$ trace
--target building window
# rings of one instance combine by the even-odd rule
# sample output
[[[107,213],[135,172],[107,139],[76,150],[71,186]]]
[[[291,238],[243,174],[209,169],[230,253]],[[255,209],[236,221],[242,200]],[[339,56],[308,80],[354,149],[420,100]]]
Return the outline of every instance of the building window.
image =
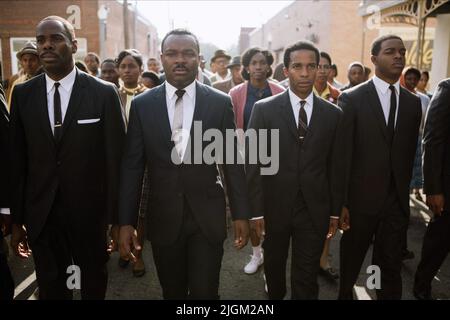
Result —
[[[77,38],[77,43],[78,45],[76,54],[74,55],[74,59],[83,61],[88,51],[87,44],[87,39],[85,38]]]

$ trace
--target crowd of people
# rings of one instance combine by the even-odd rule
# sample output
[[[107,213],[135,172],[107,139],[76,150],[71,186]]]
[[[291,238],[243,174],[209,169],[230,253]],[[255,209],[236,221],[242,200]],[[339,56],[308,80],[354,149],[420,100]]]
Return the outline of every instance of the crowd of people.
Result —
[[[161,43],[161,58],[150,57],[145,66],[142,54],[136,49],[124,49],[117,56],[103,60],[94,52],[89,52],[83,61],[74,61],[78,43],[72,25],[63,18],[50,15],[36,26],[36,42],[29,42],[16,54],[22,69],[8,83],[6,93],[1,90],[0,223],[0,299],[13,299],[14,283],[7,261],[8,251],[4,237],[8,236],[12,252],[25,259],[33,254],[40,299],[71,299],[73,294],[66,284],[68,266],[75,264],[81,269],[81,295],[83,299],[104,299],[108,280],[106,263],[111,252],[120,251],[119,268],[125,268],[132,262],[132,276],[142,277],[146,271],[141,252],[146,238],[150,243],[164,299],[219,299],[219,278],[227,229],[227,213],[232,218],[235,248],[242,249],[250,239],[252,250],[251,260],[242,262],[243,272],[253,275],[262,265],[269,299],[283,299],[286,295],[286,262],[291,247],[291,299],[318,299],[318,275],[339,283],[339,299],[353,299],[353,289],[369,246],[373,245],[373,263],[381,269],[381,287],[377,289],[377,299],[402,299],[401,262],[415,256],[407,247],[407,234],[410,212],[410,195],[427,204],[434,215],[424,237],[421,260],[415,276],[414,295],[419,300],[432,300],[431,283],[450,250],[450,214],[447,203],[450,196],[450,149],[450,79],[443,80],[433,95],[427,92],[428,72],[405,66],[406,49],[401,38],[394,35],[378,37],[371,46],[371,55],[374,71],[356,60],[347,69],[348,84],[336,81],[338,70],[330,55],[306,40],[286,47],[282,63],[274,66],[274,57],[269,50],[252,46],[240,56],[231,57],[225,50],[216,50],[207,70],[196,36],[187,30],[175,29],[166,34]],[[227,137],[228,129],[279,131],[278,147],[267,145],[268,153],[279,152],[279,169],[274,175],[263,175],[261,170],[266,164],[259,156],[255,164],[237,150],[242,137]],[[227,147],[231,145],[239,162],[194,163],[185,161],[195,150],[194,121],[202,122],[203,130],[216,129],[222,133]],[[338,229],[342,230],[339,272],[331,267],[330,241]],[[203,140],[199,142],[203,151],[207,147]]]

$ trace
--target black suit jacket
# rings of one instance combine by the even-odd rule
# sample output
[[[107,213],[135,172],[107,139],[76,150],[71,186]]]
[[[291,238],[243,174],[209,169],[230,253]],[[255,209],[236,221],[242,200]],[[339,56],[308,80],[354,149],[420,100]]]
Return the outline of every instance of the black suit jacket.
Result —
[[[6,101],[3,89],[0,83],[0,156],[0,208],[10,208],[10,179],[9,175],[10,171],[9,152],[9,115],[7,109]]]
[[[13,198],[12,217],[14,223],[25,224],[31,241],[36,240],[44,225],[58,193],[59,206],[63,208],[69,224],[77,235],[89,237],[104,232],[108,214],[112,221],[117,215],[118,181],[120,161],[125,133],[119,97],[114,85],[105,82],[77,70],[76,78],[72,91],[68,108],[63,123],[63,131],[61,141],[56,145],[50,125],[47,104],[46,82],[43,74],[15,87],[12,99],[11,122]],[[84,124],[78,122],[84,119],[101,119],[97,122]]]
[[[424,148],[424,161],[423,165],[424,173],[424,191],[428,195],[444,194],[446,200],[444,209],[449,210],[450,192],[450,78],[440,82],[436,91],[431,101],[427,114],[424,131],[424,138],[423,142]]]
[[[226,237],[225,202],[223,189],[217,182],[218,172],[215,164],[186,164],[176,165],[171,160],[171,154],[174,144],[171,140],[171,130],[167,111],[165,83],[138,96],[132,103],[121,174],[119,216],[121,225],[136,225],[141,186],[144,169],[147,164],[150,184],[150,194],[147,221],[147,232],[151,241],[159,245],[169,244],[177,239],[182,226],[184,209],[184,198],[188,202],[195,220],[206,237],[213,243],[221,243]],[[235,129],[234,118],[230,97],[196,81],[196,102],[193,121],[202,121],[202,132],[213,127],[219,130],[225,135],[225,129]],[[224,171],[233,219],[249,219],[244,169],[243,164],[224,164]],[[208,143],[203,142],[202,151]],[[191,138],[193,135],[194,124],[192,125]],[[236,152],[236,142],[232,145]]]
[[[342,123],[342,111],[337,107],[321,98],[314,96],[312,117],[309,122],[308,131],[302,146],[300,146],[298,133],[288,91],[259,101],[254,105],[248,129],[257,129],[279,130],[279,171],[274,175],[260,175],[261,164],[248,164],[246,169],[252,215],[256,217],[264,215],[266,232],[280,232],[292,227],[292,219],[294,209],[300,190],[317,231],[323,235],[327,232],[331,216],[340,216],[343,200],[342,184],[343,176],[343,161],[341,153]],[[268,147],[269,154],[276,152],[274,146],[270,143]],[[249,160],[247,151],[247,163]]]
[[[421,119],[421,106],[420,99],[415,95],[400,87],[398,114],[392,146],[389,145],[387,125],[374,82],[370,80],[362,84],[344,91],[339,98],[338,104],[344,112],[346,171],[346,180],[345,187],[346,191],[345,204],[349,209],[351,213],[375,215],[381,211],[386,200],[391,182],[391,174],[393,176],[399,201],[405,214],[409,214],[409,190]]]

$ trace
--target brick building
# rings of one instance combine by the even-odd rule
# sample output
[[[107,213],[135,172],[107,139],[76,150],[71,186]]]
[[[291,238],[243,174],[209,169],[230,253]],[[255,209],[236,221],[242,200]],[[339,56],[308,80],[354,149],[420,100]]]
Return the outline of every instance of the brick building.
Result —
[[[19,0],[17,1],[0,1],[0,79],[7,79],[13,74],[17,72],[19,67],[15,54],[22,48],[26,41],[35,39],[35,28],[38,22],[43,18],[50,15],[56,15],[66,18],[74,25],[78,43],[78,51],[75,58],[82,59],[87,52],[91,51],[99,53],[102,59],[112,57],[116,57],[119,52],[125,48],[125,40],[129,41],[128,46],[139,50],[145,58],[152,56],[159,56],[157,29],[147,20],[138,14],[133,6],[128,3],[126,11],[123,6],[128,1],[108,0],[63,0],[53,1],[31,0]],[[124,22],[125,14],[128,21],[126,28]],[[124,30],[128,31],[126,36]]]
[[[417,48],[417,26],[412,24],[405,24],[395,20],[385,21],[383,14],[385,7],[391,7],[402,3],[425,2],[424,0],[401,0],[385,1],[365,0],[361,1],[349,0],[307,0],[303,1],[296,1],[283,9],[249,35],[249,46],[258,46],[267,48],[275,54],[276,62],[281,62],[285,47],[297,41],[307,39],[318,45],[319,49],[327,52],[331,55],[333,62],[337,64],[339,71],[338,80],[343,83],[347,82],[346,68],[353,61],[358,60],[373,69],[370,59],[370,46],[374,39],[380,35],[395,33],[402,37],[408,50],[407,57],[407,65],[416,66]],[[425,70],[432,70],[432,63],[433,51],[436,47],[435,34],[437,24],[434,17],[427,20],[422,50],[423,63],[420,67]],[[434,2],[447,2],[449,0],[434,0]],[[447,60],[448,54],[445,55]]]

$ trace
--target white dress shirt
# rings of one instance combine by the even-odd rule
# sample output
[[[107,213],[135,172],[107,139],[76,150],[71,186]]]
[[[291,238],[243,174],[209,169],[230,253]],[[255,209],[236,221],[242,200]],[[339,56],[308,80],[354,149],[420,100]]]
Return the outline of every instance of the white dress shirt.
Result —
[[[71,94],[75,80],[76,76],[76,68],[74,67],[72,71],[68,75],[62,79],[58,81],[54,81],[46,73],[45,76],[46,80],[47,102],[49,119],[52,131],[54,133],[54,98],[55,88],[54,83],[59,82],[60,84],[58,90],[60,95],[61,105],[61,112],[63,124],[68,107]]]
[[[390,108],[391,91],[389,88],[390,84],[379,78],[375,75],[373,78],[373,82],[376,88],[377,93],[382,107],[385,118],[386,126],[388,123]],[[397,105],[395,117],[394,126],[396,125],[397,118],[399,107],[399,100],[400,84],[398,80],[393,86],[395,87]]]
[[[304,106],[304,109],[306,113],[307,117],[307,125],[309,125],[313,110],[313,104],[314,98],[313,100],[314,95],[312,90],[310,94],[306,99],[303,99],[299,98],[290,88],[288,90],[291,104],[294,115],[296,125],[297,127],[299,122],[300,102],[301,100],[305,100],[306,102]]]
[[[184,156],[189,139],[190,132],[192,124],[195,107],[196,97],[196,81],[193,81],[191,84],[184,88],[185,92],[182,98],[183,107],[182,146],[181,158],[185,157]],[[165,83],[166,89],[166,99],[168,115],[169,120],[171,129],[173,129],[173,123],[175,111],[175,106],[177,98],[176,91],[179,90],[166,81]]]

